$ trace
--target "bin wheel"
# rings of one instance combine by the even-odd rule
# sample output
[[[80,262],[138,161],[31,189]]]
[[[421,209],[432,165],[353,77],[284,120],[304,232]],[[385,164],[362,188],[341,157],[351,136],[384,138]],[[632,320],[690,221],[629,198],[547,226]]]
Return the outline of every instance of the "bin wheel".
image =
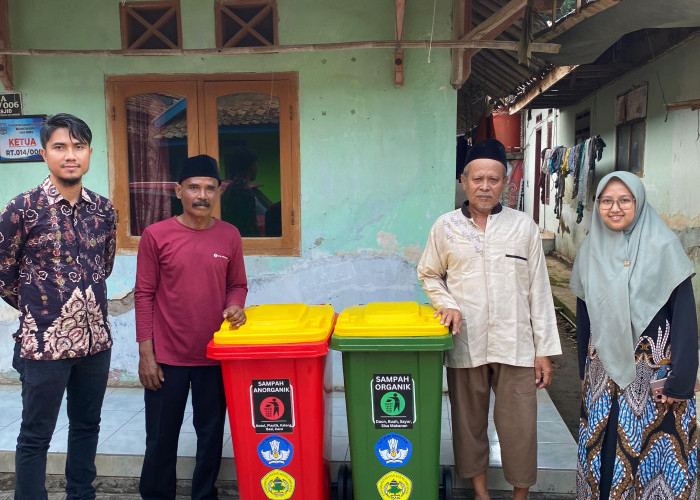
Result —
[[[444,500],[453,500],[453,483],[452,472],[449,467],[442,467],[442,478],[441,497]]]
[[[351,467],[345,464],[340,467],[338,473],[337,484],[338,500],[353,500],[353,495],[352,480],[351,471]]]
[[[337,483],[337,494],[338,500],[346,500],[346,481],[347,471],[345,470],[347,466],[345,465],[341,465],[338,470]]]

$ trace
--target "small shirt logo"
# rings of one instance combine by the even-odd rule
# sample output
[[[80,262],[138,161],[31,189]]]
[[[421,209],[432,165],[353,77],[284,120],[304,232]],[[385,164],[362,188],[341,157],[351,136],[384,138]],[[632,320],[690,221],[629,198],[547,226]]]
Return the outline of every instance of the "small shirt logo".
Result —
[[[229,260],[229,257],[217,253],[213,253],[213,257],[216,258],[222,258],[226,260]]]

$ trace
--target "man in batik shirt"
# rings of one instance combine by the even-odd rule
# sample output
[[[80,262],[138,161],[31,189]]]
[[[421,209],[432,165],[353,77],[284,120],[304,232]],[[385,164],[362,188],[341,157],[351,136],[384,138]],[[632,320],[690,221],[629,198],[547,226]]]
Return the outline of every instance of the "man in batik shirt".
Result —
[[[16,480],[15,500],[46,499],[45,477],[47,453],[63,397],[66,391],[69,428],[66,467],[67,499],[95,499],[95,491],[92,485],[96,472],[94,461],[98,439],[101,408],[108,378],[112,341],[107,312],[106,280],[111,272],[114,260],[116,224],[113,206],[109,200],[83,187],[81,178],[89,170],[92,134],[85,122],[69,114],[58,114],[49,118],[41,130],[42,156],[49,168],[49,175],[42,184],[13,198],[0,213],[0,296],[20,313],[19,328],[14,335],[15,343],[13,365],[21,376],[23,405],[22,420],[15,456]]]

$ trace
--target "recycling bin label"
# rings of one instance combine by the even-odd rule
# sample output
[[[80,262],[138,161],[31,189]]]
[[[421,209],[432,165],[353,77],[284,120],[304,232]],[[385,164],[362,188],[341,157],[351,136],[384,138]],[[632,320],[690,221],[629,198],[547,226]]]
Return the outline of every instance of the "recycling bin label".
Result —
[[[265,379],[259,380],[253,379],[250,389],[251,393],[251,413],[253,417],[252,423],[256,433],[292,433],[295,425],[293,406],[293,389],[289,379]]]
[[[415,383],[410,374],[374,374],[372,380],[372,415],[374,423],[376,429],[412,429],[415,422]]]

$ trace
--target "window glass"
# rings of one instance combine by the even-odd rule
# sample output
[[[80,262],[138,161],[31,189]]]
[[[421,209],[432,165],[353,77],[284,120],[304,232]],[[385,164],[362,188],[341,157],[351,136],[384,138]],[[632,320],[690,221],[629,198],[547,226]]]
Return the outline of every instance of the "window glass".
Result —
[[[629,125],[622,125],[617,128],[617,135],[616,168],[618,170],[629,170],[629,149],[630,127]]]
[[[148,225],[182,213],[182,205],[175,195],[175,182],[187,157],[204,153],[218,160],[223,188],[222,199],[211,214],[237,225],[243,237],[243,250],[246,255],[298,255],[300,242],[299,135],[297,97],[298,93],[297,76],[293,73],[247,75],[182,75],[116,76],[107,78],[108,105],[112,115],[108,123],[110,138],[110,196],[117,212],[117,249],[129,253],[136,251],[143,231]]]
[[[175,197],[174,191],[175,181],[183,162],[187,157],[187,132],[186,113],[187,101],[183,96],[154,93],[149,93],[130,97],[126,101],[129,190],[130,235],[139,237],[149,224],[183,213],[180,200]]]
[[[237,227],[243,237],[282,237],[281,212],[280,139],[279,114],[279,97],[260,93],[237,93],[217,97],[218,148],[221,168],[225,186],[221,199],[221,218]]]
[[[630,171],[638,173],[643,171],[643,162],[645,138],[645,121],[640,121],[631,125],[630,138]]]

